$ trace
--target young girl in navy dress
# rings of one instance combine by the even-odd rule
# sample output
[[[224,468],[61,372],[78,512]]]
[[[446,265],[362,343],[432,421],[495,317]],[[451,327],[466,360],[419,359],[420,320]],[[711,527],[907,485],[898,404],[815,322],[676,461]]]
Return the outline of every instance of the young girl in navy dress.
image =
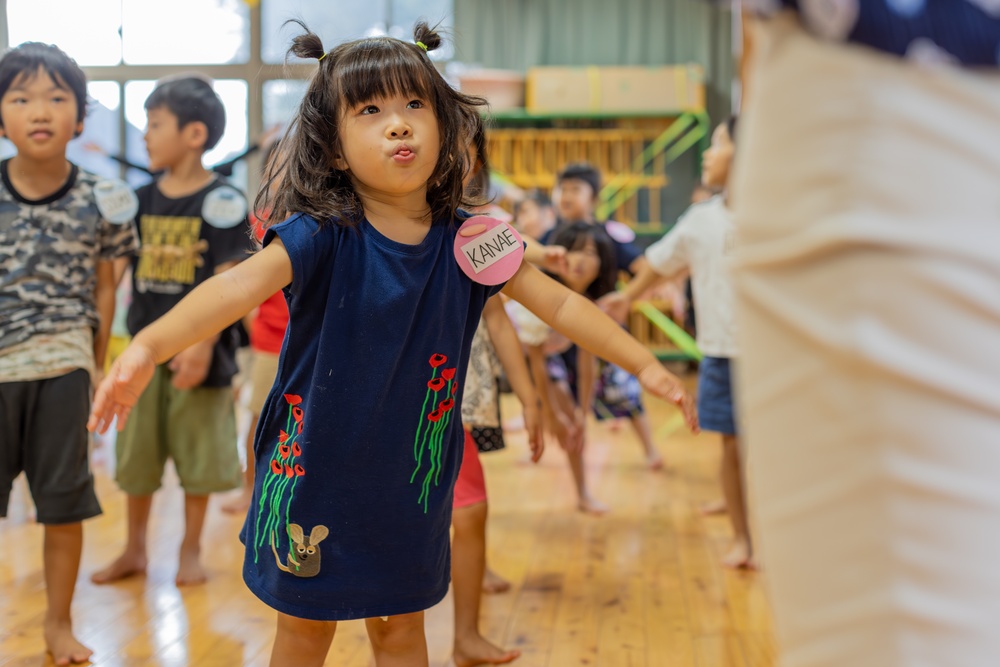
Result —
[[[428,665],[422,613],[445,597],[449,582],[449,531],[454,483],[463,449],[460,401],[471,342],[486,301],[501,289],[579,344],[635,373],[648,391],[680,406],[696,429],[690,397],[651,354],[590,303],[523,262],[505,285],[483,286],[463,273],[453,250],[463,216],[458,207],[477,204],[464,199],[462,180],[469,167],[465,148],[481,123],[477,107],[484,102],[452,90],[426,55],[441,39],[424,24],[417,24],[415,44],[381,36],[348,42],[326,54],[318,37],[308,32],[294,40],[292,54],[320,61],[278,161],[269,173],[277,188],[263,188],[256,209],[272,211],[262,250],[239,266],[204,283],[165,316],[135,337],[98,390],[89,427],[105,430],[115,415],[122,424],[159,362],[232,323],[283,287],[291,314],[275,383],[261,414],[255,444],[257,470],[253,501],[241,535],[246,548],[243,578],[255,595],[279,612],[271,665],[322,666],[339,620],[365,618],[377,665]]]

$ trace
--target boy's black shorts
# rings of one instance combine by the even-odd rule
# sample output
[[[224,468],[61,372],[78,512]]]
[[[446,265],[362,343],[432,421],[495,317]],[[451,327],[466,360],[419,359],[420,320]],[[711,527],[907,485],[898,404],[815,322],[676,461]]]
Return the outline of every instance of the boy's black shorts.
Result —
[[[12,482],[23,469],[26,474],[36,508],[38,522],[44,524],[74,523],[100,514],[101,510],[94,489],[93,477],[89,465],[86,424],[90,409],[90,376],[85,370],[76,370],[63,376],[42,380],[0,383],[0,517],[6,516]]]

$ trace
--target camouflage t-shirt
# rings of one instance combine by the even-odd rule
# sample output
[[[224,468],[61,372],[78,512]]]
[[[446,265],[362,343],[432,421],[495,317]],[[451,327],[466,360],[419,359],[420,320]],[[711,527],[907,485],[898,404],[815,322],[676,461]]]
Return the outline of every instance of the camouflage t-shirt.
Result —
[[[41,200],[27,200],[13,189],[8,174],[9,160],[0,163],[0,335],[0,358],[17,345],[19,350],[32,339],[84,329],[96,330],[100,321],[95,300],[98,263],[133,254],[138,249],[134,223],[114,224],[103,217],[96,203],[95,188],[100,178],[73,165],[65,185],[55,193]]]

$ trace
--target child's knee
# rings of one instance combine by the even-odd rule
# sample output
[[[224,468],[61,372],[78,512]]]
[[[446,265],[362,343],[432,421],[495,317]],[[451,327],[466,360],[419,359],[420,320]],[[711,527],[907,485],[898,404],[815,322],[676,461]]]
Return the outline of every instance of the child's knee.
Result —
[[[424,612],[413,613],[395,616],[389,616],[385,621],[380,618],[368,619],[366,624],[370,641],[376,650],[391,653],[402,653],[413,649],[424,642]]]
[[[479,532],[483,531],[486,523],[487,515],[487,503],[484,501],[454,509],[452,516],[453,525],[456,532],[461,533],[466,533]]]
[[[304,645],[323,644],[329,644],[336,629],[336,622],[305,619],[279,613],[278,624],[278,632],[295,641]]]

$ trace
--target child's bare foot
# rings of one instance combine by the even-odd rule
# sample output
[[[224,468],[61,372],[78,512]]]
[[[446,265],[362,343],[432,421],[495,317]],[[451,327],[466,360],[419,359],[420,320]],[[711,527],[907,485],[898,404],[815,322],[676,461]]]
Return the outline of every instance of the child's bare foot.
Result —
[[[484,575],[482,586],[482,591],[487,594],[497,594],[506,592],[511,589],[511,583],[498,575],[489,568],[486,568]]]
[[[204,583],[207,579],[207,575],[200,562],[200,551],[182,549],[180,553],[178,571],[175,580],[176,586],[183,586],[198,585]]]
[[[115,582],[145,573],[147,561],[145,556],[129,552],[125,552],[108,566],[92,574],[90,578],[93,583],[101,585]]]
[[[503,664],[511,662],[520,656],[520,652],[515,650],[505,651],[489,642],[477,633],[471,636],[456,639],[454,649],[454,662],[457,667],[472,667],[487,664]]]
[[[93,654],[91,650],[79,642],[73,634],[71,624],[68,620],[59,621],[45,620],[44,635],[47,650],[51,655],[55,664],[61,666],[66,665],[86,663]]]
[[[663,469],[665,465],[663,457],[657,452],[647,455],[646,461],[648,469],[652,471],[658,471]]]
[[[578,503],[578,509],[586,514],[597,515],[602,515],[606,513],[610,510],[609,506],[590,497],[581,498]]]
[[[752,559],[750,546],[747,540],[735,539],[729,551],[722,559],[722,563],[725,567],[733,569],[753,569],[754,565]]]
[[[726,513],[727,509],[726,503],[722,498],[717,500],[711,501],[705,503],[700,506],[699,510],[702,515],[709,516]]]
[[[252,501],[253,491],[251,487],[243,490],[231,500],[222,505],[222,511],[228,514],[241,515],[245,515],[250,507]]]

